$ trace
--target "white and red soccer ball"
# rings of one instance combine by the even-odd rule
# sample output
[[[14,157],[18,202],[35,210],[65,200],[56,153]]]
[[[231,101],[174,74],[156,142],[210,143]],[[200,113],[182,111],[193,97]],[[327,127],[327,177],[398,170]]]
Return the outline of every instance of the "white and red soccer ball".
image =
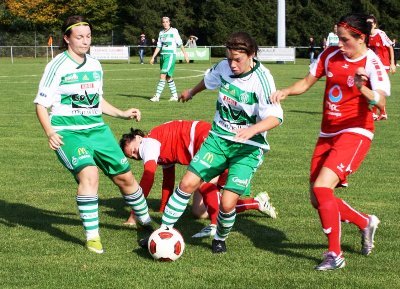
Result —
[[[160,261],[175,261],[183,254],[185,246],[184,240],[182,236],[179,231],[173,228],[159,228],[152,233],[149,238],[148,245],[148,249],[153,258]]]

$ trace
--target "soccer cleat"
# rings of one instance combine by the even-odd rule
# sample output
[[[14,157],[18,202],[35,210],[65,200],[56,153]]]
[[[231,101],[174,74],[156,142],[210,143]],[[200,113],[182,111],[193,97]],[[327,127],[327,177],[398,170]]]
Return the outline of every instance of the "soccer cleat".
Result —
[[[150,235],[149,236],[139,239],[138,243],[141,248],[146,249],[148,248],[148,244]]]
[[[378,118],[376,119],[379,121],[383,120],[387,120],[388,118],[387,114],[385,112],[384,114],[380,114]]]
[[[270,199],[269,195],[265,192],[260,192],[262,193],[257,194],[254,199],[259,203],[259,208],[257,209],[261,212],[274,219],[277,218],[277,213],[275,209],[269,201]]]
[[[371,253],[373,248],[374,248],[374,236],[377,228],[380,221],[375,215],[369,215],[369,222],[366,228],[362,230],[361,229],[362,238],[361,242],[362,248],[361,253],[366,256],[367,256]]]
[[[96,237],[96,238],[88,240],[87,240],[86,244],[86,248],[90,251],[94,252],[98,254],[102,254],[104,252],[103,247],[101,242],[100,237]]]
[[[378,120],[379,116],[377,114],[373,113],[372,116],[373,114],[373,120],[376,121]]]
[[[216,230],[217,226],[215,224],[211,224],[205,227],[199,232],[192,236],[192,238],[201,238],[214,236],[216,234]]]
[[[150,100],[150,101],[155,102],[159,102],[160,98],[159,96],[153,96]]]
[[[221,240],[212,239],[212,252],[215,254],[226,253],[227,250],[226,247],[225,241]]]
[[[178,101],[178,96],[171,96],[169,100],[170,101]]]
[[[335,252],[328,252],[324,253],[324,260],[318,265],[314,268],[315,270],[322,271],[333,270],[342,268],[346,265],[344,257],[343,257],[341,253],[338,257]]]

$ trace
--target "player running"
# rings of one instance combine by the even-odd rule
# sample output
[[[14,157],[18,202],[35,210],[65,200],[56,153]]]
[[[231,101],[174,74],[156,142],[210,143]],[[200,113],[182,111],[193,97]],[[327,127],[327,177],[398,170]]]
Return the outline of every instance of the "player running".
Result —
[[[174,120],[155,127],[146,135],[140,130],[131,129],[129,133],[123,135],[120,141],[120,146],[126,156],[136,160],[143,160],[144,166],[144,171],[140,184],[146,198],[150,192],[154,182],[157,165],[161,165],[163,169],[163,177],[161,203],[159,211],[163,212],[167,202],[173,191],[175,183],[175,164],[188,165],[195,155],[208,135],[211,128],[211,124],[203,121],[181,120]],[[193,212],[196,217],[201,218],[209,217],[211,224],[193,236],[196,238],[206,237],[215,235],[217,224],[217,218],[219,209],[220,189],[225,184],[227,174],[225,171],[221,176],[201,185],[194,195],[193,206]],[[275,208],[270,204],[268,194],[264,192],[258,194],[255,198],[239,199],[236,208],[237,213],[252,209],[260,211],[272,218],[276,218]],[[135,217],[133,211],[125,224],[131,225],[135,225]]]
[[[219,89],[217,104],[217,109],[210,133],[191,162],[179,185],[169,199],[162,218],[162,227],[167,228],[173,227],[186,208],[191,196],[204,182],[208,182],[228,169],[227,181],[222,193],[220,208],[217,219],[217,230],[212,243],[212,253],[223,253],[227,251],[225,242],[234,224],[236,216],[236,205],[240,197],[246,194],[254,174],[263,161],[265,152],[269,151],[269,145],[266,139],[266,133],[281,123],[283,119],[283,112],[279,104],[272,104],[269,98],[270,94],[275,90],[275,84],[269,71],[255,58],[258,48],[257,44],[251,36],[244,32],[238,32],[230,35],[226,45],[226,58],[207,71],[204,78],[194,88],[184,91],[179,98],[184,102],[190,100],[198,93],[206,89]]]
[[[374,52],[367,48],[368,38],[371,28],[366,15],[353,14],[342,17],[338,24],[339,46],[326,49],[311,67],[308,76],[286,88],[279,90],[272,94],[271,99],[274,103],[278,103],[290,95],[298,95],[305,92],[322,77],[326,76],[326,84],[323,103],[323,115],[320,134],[311,160],[310,179],[310,196],[312,205],[318,210],[323,230],[328,239],[328,251],[324,255],[323,261],[314,268],[318,270],[331,270],[345,267],[345,261],[340,244],[341,225],[340,221],[353,223],[360,229],[362,238],[362,255],[369,255],[374,247],[374,235],[380,221],[376,216],[357,211],[344,201],[334,195],[334,188],[343,183],[347,183],[347,176],[357,170],[368,153],[374,134],[374,122],[369,105],[375,105],[383,109],[386,99],[390,94],[390,84],[388,76],[382,63]]]

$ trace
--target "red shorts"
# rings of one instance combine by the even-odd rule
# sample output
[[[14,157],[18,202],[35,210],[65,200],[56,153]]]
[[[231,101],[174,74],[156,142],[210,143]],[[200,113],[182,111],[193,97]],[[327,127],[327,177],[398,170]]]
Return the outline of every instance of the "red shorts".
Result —
[[[317,142],[311,162],[310,175],[310,182],[313,183],[317,178],[322,167],[327,167],[336,173],[340,180],[340,183],[347,183],[347,176],[357,170],[366,156],[371,145],[371,140],[368,138],[362,135],[350,133],[344,133],[333,137],[325,138],[320,137]]]

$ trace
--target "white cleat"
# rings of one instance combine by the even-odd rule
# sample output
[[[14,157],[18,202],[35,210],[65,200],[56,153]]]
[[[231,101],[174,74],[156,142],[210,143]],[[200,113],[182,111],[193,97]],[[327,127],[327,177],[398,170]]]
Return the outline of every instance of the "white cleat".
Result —
[[[215,224],[211,224],[205,227],[199,232],[192,236],[192,238],[198,238],[211,237],[215,235],[216,233],[217,226]]]
[[[254,199],[259,203],[259,207],[258,210],[264,214],[274,219],[278,218],[277,217],[277,213],[275,207],[273,207],[270,201],[269,202],[270,198],[269,195],[265,192],[260,192],[260,193],[256,195]]]
[[[178,96],[173,96],[168,100],[171,101],[178,101]]]
[[[150,100],[150,101],[155,102],[159,102],[160,98],[159,96],[153,96]]]
[[[362,244],[362,249],[361,253],[366,256],[370,255],[371,252],[374,247],[374,236],[377,228],[380,221],[375,215],[369,215],[369,222],[366,228],[362,230],[361,231],[362,237],[361,246]]]

